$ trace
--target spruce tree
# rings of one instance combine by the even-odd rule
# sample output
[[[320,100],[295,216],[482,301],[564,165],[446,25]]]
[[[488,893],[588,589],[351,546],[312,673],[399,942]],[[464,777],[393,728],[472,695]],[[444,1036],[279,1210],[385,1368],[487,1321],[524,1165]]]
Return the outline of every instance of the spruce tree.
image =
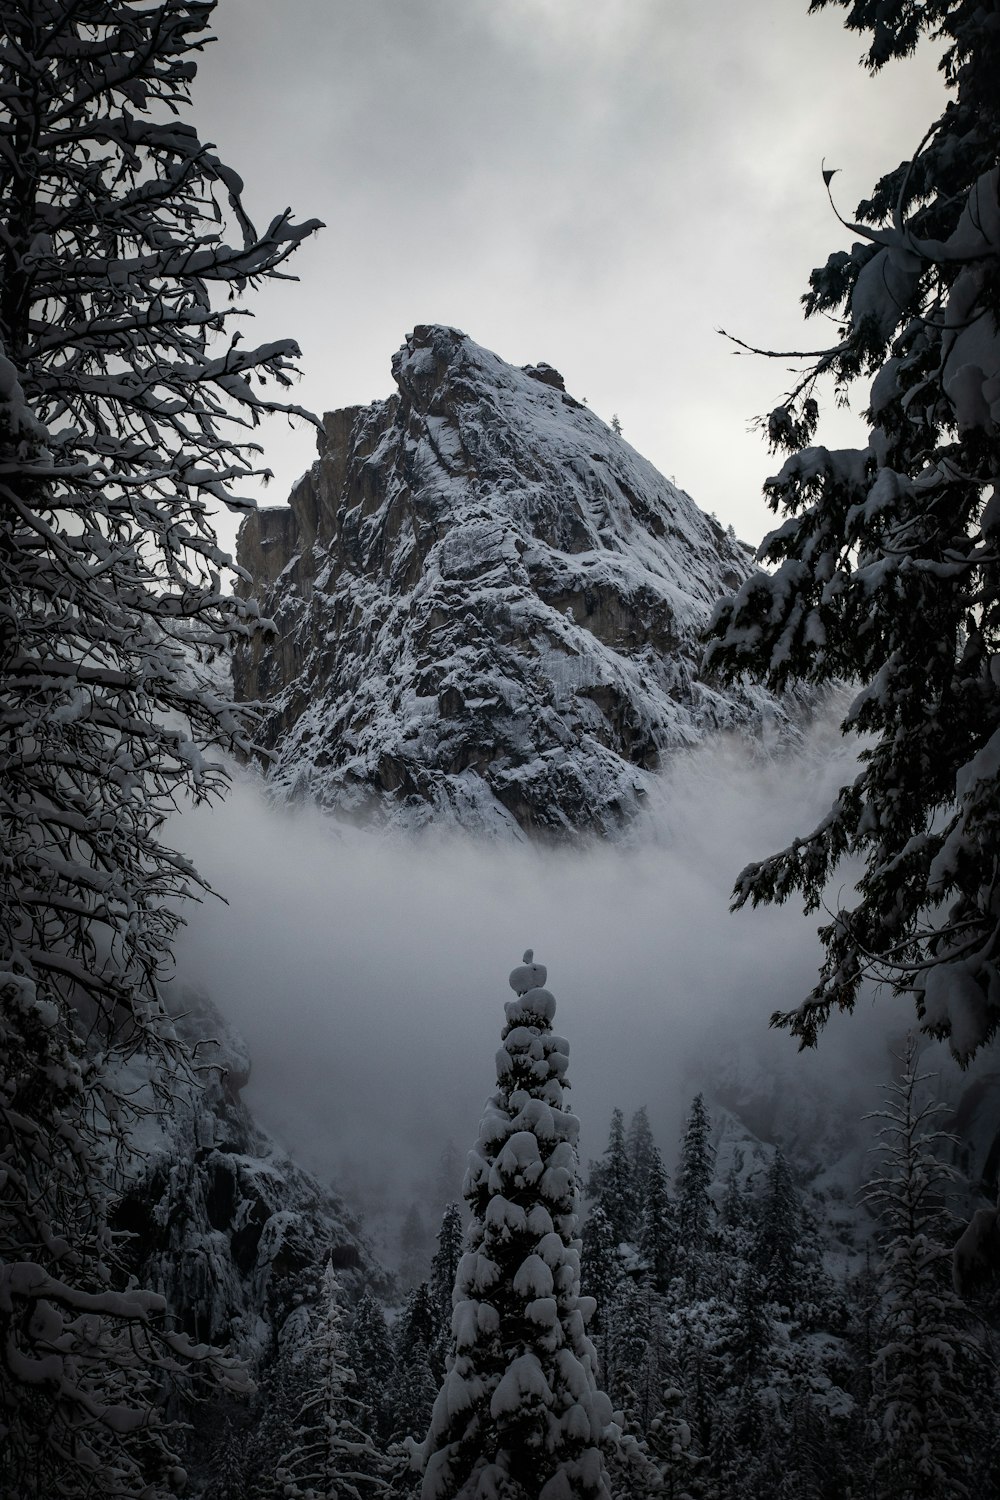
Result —
[[[613,1224],[599,1202],[588,1213],[581,1237],[581,1284],[586,1295],[594,1299],[596,1307],[591,1330],[599,1349],[603,1348],[603,1340],[613,1321],[612,1312],[615,1296],[625,1274],[625,1266],[620,1249],[620,1241]]]
[[[993,1381],[983,1381],[984,1358],[963,1303],[952,1289],[948,1230],[943,1209],[948,1185],[954,1174],[937,1156],[942,1144],[954,1141],[934,1123],[942,1108],[927,1097],[923,1087],[931,1076],[916,1072],[916,1046],[911,1036],[904,1057],[901,1077],[886,1089],[887,1103],[872,1117],[880,1122],[880,1172],[868,1182],[865,1197],[879,1218],[882,1234],[877,1275],[883,1305],[873,1369],[872,1409],[881,1434],[876,1453],[876,1492],[879,1500],[945,1500],[982,1492],[977,1482],[986,1427],[996,1425],[995,1393],[985,1408],[977,1387],[993,1390]]]
[[[340,1286],[332,1264],[324,1272],[318,1318],[303,1357],[305,1393],[283,1455],[275,1470],[276,1491],[286,1500],[378,1500],[388,1492],[385,1476],[389,1466],[358,1422],[359,1402],[352,1392],[354,1373],[344,1362],[343,1314],[340,1304]]]
[[[631,1154],[627,1146],[623,1113],[617,1107],[612,1114],[607,1148],[600,1161],[592,1165],[587,1191],[603,1211],[610,1224],[617,1243],[634,1241],[636,1234],[636,1198]]]
[[[463,1249],[464,1235],[461,1212],[457,1203],[449,1203],[445,1209],[437,1239],[437,1247],[432,1262],[429,1290],[437,1323],[437,1334],[432,1352],[431,1366],[435,1381],[439,1386],[444,1374],[445,1360],[451,1336],[452,1299],[458,1267]]]
[[[623,1410],[631,1428],[642,1430],[650,1417],[657,1381],[652,1362],[650,1304],[644,1292],[630,1276],[624,1276],[616,1289],[608,1320],[608,1336],[604,1341],[603,1382],[616,1410]]]
[[[758,1205],[749,1182],[744,1183],[739,1179],[743,1161],[738,1159],[738,1165],[734,1164],[727,1177],[725,1190],[720,1207],[719,1216],[722,1242],[728,1255],[741,1262],[753,1259],[757,1227]]]
[[[677,1199],[678,1245],[689,1295],[694,1295],[705,1281],[705,1259],[714,1222],[715,1210],[710,1190],[714,1180],[715,1152],[711,1139],[711,1123],[703,1096],[700,1092],[693,1100],[683,1135],[677,1177]]]
[[[681,1378],[679,1382],[685,1394],[685,1411],[691,1426],[694,1451],[709,1463],[720,1417],[720,1388],[724,1385],[722,1364],[729,1333],[727,1311],[715,1298],[701,1298],[683,1309],[679,1320],[677,1354]]]
[[[733,1352],[734,1377],[742,1386],[760,1375],[766,1364],[766,1357],[772,1334],[772,1319],[768,1307],[767,1286],[752,1264],[744,1263],[737,1276],[733,1301],[737,1338]]]
[[[811,1046],[833,1007],[852,1009],[869,974],[914,994],[922,1023],[967,1060],[1000,1025],[999,924],[995,857],[1000,829],[1000,679],[995,666],[1000,650],[1000,506],[995,485],[1000,467],[1000,41],[994,5],[963,1],[813,0],[812,10],[840,4],[851,28],[867,35],[869,71],[908,56],[926,36],[943,45],[941,72],[952,97],[909,157],[885,175],[844,226],[853,240],[812,274],[804,305],[833,335],[808,357],[795,387],[766,419],[770,442],[789,455],[764,492],[782,521],[760,546],[767,565],[717,611],[706,665],[734,678],[748,671],[778,691],[795,678],[817,684],[858,684],[841,726],[864,737],[860,770],[812,832],[739,875],[735,904],[781,901],[800,890],[807,911],[820,910],[843,858],[865,862],[849,903],[820,928],[824,951],[819,981],[800,1005],[773,1018]],[[822,383],[830,379],[841,401],[858,385],[869,436],[863,446],[835,451],[815,443]]]
[[[614,1443],[610,1401],[596,1388],[596,1356],[585,1331],[586,1302],[579,1293],[577,1120],[565,1102],[568,1043],[551,1029],[556,1002],[544,986],[545,968],[532,962],[530,950],[509,978],[517,998],[508,1004],[497,1064],[497,1090],[487,1104],[465,1182],[465,1195],[472,1217],[455,1287],[452,1348],[423,1451],[422,1500],[607,1500],[609,1492],[604,1456]]]
[[[657,1294],[664,1295],[668,1290],[677,1258],[677,1227],[675,1206],[669,1196],[667,1177],[659,1151],[654,1145],[646,1173],[644,1198],[639,1231],[639,1248],[646,1275],[652,1288]]]
[[[755,1240],[755,1260],[769,1299],[788,1308],[792,1308],[797,1290],[797,1254],[800,1236],[801,1215],[799,1199],[784,1152],[777,1148],[768,1169],[763,1197],[760,1207]]]
[[[390,1403],[391,1384],[395,1366],[395,1354],[383,1311],[371,1294],[366,1292],[358,1300],[347,1344],[348,1362],[354,1371],[359,1408],[358,1424],[381,1444],[387,1443],[392,1433],[394,1419]]]
[[[408,1436],[420,1437],[426,1430],[438,1384],[432,1372],[432,1364],[440,1333],[437,1311],[427,1282],[423,1282],[410,1293],[396,1326],[394,1342],[395,1368],[389,1391],[389,1401],[393,1418],[392,1439],[398,1442]]]
[[[649,1452],[660,1479],[660,1492],[665,1500],[703,1500],[706,1495],[706,1460],[695,1450],[691,1425],[685,1414],[684,1392],[676,1380],[669,1380],[661,1389],[658,1414],[651,1421],[648,1437]]]
[[[654,1161],[659,1155],[649,1121],[647,1108],[643,1106],[635,1112],[629,1124],[626,1136],[626,1150],[629,1163],[636,1217],[640,1219],[647,1189],[648,1177]]]

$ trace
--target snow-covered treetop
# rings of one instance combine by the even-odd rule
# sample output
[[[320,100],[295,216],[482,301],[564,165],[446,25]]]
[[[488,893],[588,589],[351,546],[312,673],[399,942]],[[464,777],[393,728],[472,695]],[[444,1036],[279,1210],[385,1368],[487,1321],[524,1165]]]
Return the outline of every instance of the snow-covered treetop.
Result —
[[[533,950],[527,949],[523,956],[522,964],[511,971],[509,978],[510,987],[514,990],[517,995],[522,996],[530,990],[544,985],[547,977],[547,971],[544,965],[533,963]]]
[[[509,978],[517,998],[506,1003],[507,1022],[497,1060],[498,1087],[485,1107],[476,1148],[470,1153],[464,1191],[472,1216],[453,1294],[452,1348],[424,1447],[422,1500],[608,1500],[603,1454],[617,1440],[609,1399],[596,1388],[596,1355],[584,1328],[594,1304],[579,1294],[577,1119],[563,1102],[569,1044],[550,1030],[556,1001],[542,985],[547,973],[528,950]]]
[[[505,1011],[509,1026],[549,1025],[554,1015],[555,1009],[555,998],[543,987],[547,976],[545,965],[534,963],[532,949],[525,952],[523,963],[512,971],[509,977],[510,986],[518,997],[517,1001],[506,1003]]]

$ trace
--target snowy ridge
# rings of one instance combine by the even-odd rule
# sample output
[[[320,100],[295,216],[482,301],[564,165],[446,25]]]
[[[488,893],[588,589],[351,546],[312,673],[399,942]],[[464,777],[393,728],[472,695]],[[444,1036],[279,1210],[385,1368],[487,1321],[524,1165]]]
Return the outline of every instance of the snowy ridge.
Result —
[[[721,691],[699,676],[700,633],[716,602],[754,571],[748,551],[565,389],[560,375],[547,365],[515,369],[453,328],[417,326],[392,363],[399,393],[371,406],[327,414],[320,459],[292,492],[289,508],[259,510],[240,530],[239,557],[277,631],[236,659],[236,692],[267,704],[261,738],[278,756],[269,773],[275,787],[343,811],[411,827],[436,819],[492,834],[615,832],[636,813],[663,753],[693,744],[714,730],[785,719],[785,711],[760,689]]]

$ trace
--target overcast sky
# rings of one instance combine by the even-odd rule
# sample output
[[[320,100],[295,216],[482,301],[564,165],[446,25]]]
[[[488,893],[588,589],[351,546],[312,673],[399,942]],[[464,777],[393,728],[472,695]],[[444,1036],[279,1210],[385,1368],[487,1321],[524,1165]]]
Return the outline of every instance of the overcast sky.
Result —
[[[223,0],[216,14],[218,42],[205,53],[195,88],[195,124],[246,179],[249,203],[260,221],[289,204],[299,217],[322,217],[328,228],[295,257],[298,284],[280,286],[255,301],[260,336],[293,335],[302,343],[304,376],[295,399],[317,411],[384,398],[393,389],[389,359],[416,322],[449,322],[515,364],[546,360],[564,372],[568,389],[607,420],[618,413],[627,441],[754,544],[771,523],[759,490],[774,461],[748,423],[787,389],[786,363],[735,357],[716,328],[777,348],[819,347],[825,327],[802,325],[797,304],[812,267],[852,240],[834,217],[822,186],[821,161],[842,170],[833,181],[838,203],[847,216],[881,173],[912,152],[943,94],[930,56],[895,64],[874,81],[858,65],[863,40],[844,31],[840,6],[810,17],[803,0],[403,0]],[[273,421],[266,433],[267,457],[277,476],[266,503],[279,503],[315,454],[311,432]],[[827,440],[847,440],[839,424]]]

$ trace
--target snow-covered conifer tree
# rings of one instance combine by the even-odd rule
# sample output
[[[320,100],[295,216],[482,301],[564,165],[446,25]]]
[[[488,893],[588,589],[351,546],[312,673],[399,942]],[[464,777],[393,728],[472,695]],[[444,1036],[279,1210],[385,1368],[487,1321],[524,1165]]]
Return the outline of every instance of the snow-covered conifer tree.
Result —
[[[741,1381],[752,1380],[760,1372],[772,1334],[772,1322],[768,1307],[767,1289],[765,1281],[752,1264],[744,1261],[737,1275],[733,1296],[733,1304],[735,1316],[736,1342],[732,1353],[735,1377]]]
[[[437,1387],[432,1371],[432,1362],[439,1335],[439,1324],[436,1307],[427,1282],[421,1282],[410,1294],[394,1329],[395,1367],[389,1389],[389,1400],[393,1421],[392,1437],[397,1441],[410,1437],[417,1437],[426,1431]]]
[[[0,56],[0,344],[0,481],[2,496],[0,679],[3,695],[3,847],[0,960],[44,988],[86,1006],[104,1041],[137,1043],[156,1029],[157,991],[179,918],[171,902],[198,881],[188,862],[159,843],[158,828],[181,794],[205,797],[220,787],[222,770],[203,754],[208,746],[246,744],[244,726],[202,660],[254,626],[253,607],[224,593],[220,572],[231,564],[212,532],[213,507],[250,508],[239,492],[260,454],[246,434],[268,411],[288,409],[261,388],[291,383],[292,342],[241,347],[239,292],[278,269],[314,225],[293,226],[286,211],[259,237],[241,206],[242,182],[181,118],[216,0],[0,0],[5,45]]]
[[[700,1092],[693,1100],[683,1135],[676,1181],[677,1191],[678,1243],[689,1293],[693,1294],[701,1285],[704,1259],[716,1211],[709,1191],[714,1179],[715,1151],[711,1138],[711,1123],[703,1096]]]
[[[865,1196],[878,1215],[884,1235],[877,1272],[882,1299],[882,1321],[877,1336],[871,1401],[881,1434],[876,1450],[876,1492],[880,1500],[924,1500],[977,1494],[985,1424],[996,1425],[995,1398],[985,1404],[975,1385],[991,1390],[993,1381],[983,1382],[984,1354],[973,1334],[967,1309],[952,1289],[950,1251],[943,1207],[951,1171],[936,1154],[942,1142],[954,1140],[934,1125],[942,1107],[921,1095],[930,1075],[916,1072],[916,1046],[911,1036],[904,1055],[902,1076],[887,1089],[887,1106],[872,1117],[880,1122],[881,1171],[869,1182]]]
[[[259,236],[242,208],[242,182],[181,118],[216,0],[0,0],[0,848],[0,970],[5,1000],[0,1146],[14,1209],[0,1220],[0,1392],[5,1420],[0,1487],[23,1500],[79,1484],[107,1496],[153,1490],[176,1467],[154,1429],[151,1395],[183,1362],[180,1340],[152,1355],[163,1302],[122,1289],[106,1219],[116,1138],[124,1135],[131,1102],[117,1082],[116,1062],[142,1048],[177,1057],[157,986],[169,967],[179,900],[200,884],[189,862],[160,842],[159,827],[181,796],[210,797],[224,778],[206,749],[248,743],[236,707],[213,685],[204,657],[255,626],[254,608],[226,594],[210,508],[248,506],[238,487],[259,461],[248,433],[269,410],[287,409],[262,387],[290,384],[294,344],[239,347],[240,292],[275,273],[313,225],[295,226],[284,212]]]
[[[564,1101],[569,1044],[551,1029],[556,1001],[543,987],[546,973],[529,951],[509,979],[517,998],[508,1003],[497,1064],[498,1089],[487,1104],[464,1184],[472,1218],[455,1288],[452,1350],[423,1451],[423,1500],[607,1500],[609,1493],[604,1455],[617,1439],[608,1398],[597,1389],[594,1351],[584,1329],[588,1306],[579,1291],[577,1120]]]
[[[587,1215],[580,1242],[581,1288],[595,1304],[595,1311],[590,1324],[590,1333],[598,1358],[598,1372],[608,1393],[614,1398],[611,1390],[612,1352],[620,1306],[620,1294],[626,1273],[621,1241],[604,1209],[597,1203]]]
[[[610,1219],[599,1202],[588,1213],[581,1237],[581,1280],[584,1291],[598,1303],[593,1326],[603,1332],[608,1326],[612,1302],[625,1272],[625,1265],[621,1253],[621,1242]]]
[[[770,1300],[790,1308],[796,1289],[796,1256],[799,1244],[801,1213],[799,1199],[785,1154],[778,1148],[769,1167],[757,1225],[755,1259]]]
[[[323,1277],[318,1319],[304,1356],[306,1392],[292,1433],[274,1474],[279,1493],[286,1500],[376,1500],[386,1493],[387,1462],[357,1422],[358,1402],[352,1393],[353,1373],[344,1363],[344,1336],[339,1281],[332,1265],[327,1265]]]
[[[706,1493],[704,1473],[708,1463],[695,1451],[691,1426],[684,1413],[684,1393],[677,1383],[668,1380],[661,1391],[658,1415],[651,1421],[648,1439],[649,1449],[660,1478],[660,1492],[665,1500],[702,1500]]]
[[[658,1153],[648,1116],[647,1108],[643,1106],[635,1112],[629,1124],[626,1136],[626,1149],[630,1168],[632,1191],[637,1219],[641,1219],[648,1177],[654,1158]]]
[[[655,1351],[651,1345],[652,1324],[649,1297],[631,1276],[624,1276],[615,1290],[614,1299],[607,1321],[608,1334],[603,1341],[603,1382],[616,1410],[624,1410],[631,1426],[641,1428],[650,1415],[656,1391]]]
[[[439,1385],[444,1374],[445,1359],[450,1343],[452,1300],[459,1263],[463,1252],[464,1234],[460,1209],[457,1203],[450,1203],[445,1207],[437,1240],[437,1249],[432,1260],[429,1288],[438,1327],[431,1360],[431,1368]]]
[[[608,1146],[600,1161],[592,1165],[587,1191],[605,1213],[618,1242],[634,1240],[636,1232],[636,1204],[631,1157],[626,1141],[623,1113],[617,1107],[613,1112],[610,1126]]]
[[[843,226],[848,236],[812,274],[803,304],[828,336],[803,361],[800,377],[765,423],[772,446],[789,455],[764,492],[782,521],[760,545],[766,562],[717,613],[707,664],[734,677],[749,671],[778,691],[791,680],[859,685],[842,725],[864,737],[860,769],[812,832],[739,875],[736,904],[781,901],[800,890],[808,911],[820,909],[841,859],[864,859],[862,879],[843,882],[851,901],[822,927],[823,960],[818,983],[799,1005],[774,1019],[811,1045],[833,1006],[850,1010],[868,974],[914,993],[921,1022],[967,1060],[1000,1027],[1000,905],[997,900],[996,850],[1000,831],[1000,574],[998,570],[1000,437],[1000,45],[995,6],[956,0],[887,4],[882,0],[813,0],[812,10],[841,5],[849,28],[865,34],[870,72],[911,55],[929,37],[942,51],[940,70],[951,97],[906,159],[889,170]],[[816,443],[820,393],[826,379],[840,398],[858,394],[868,427],[867,442],[836,451]]]
[[[658,1149],[654,1146],[645,1177],[645,1189],[639,1233],[639,1249],[650,1284],[657,1294],[665,1294],[669,1286],[677,1255],[676,1235],[677,1231],[675,1207],[669,1195],[666,1172]]]
[[[356,1394],[360,1403],[358,1423],[368,1433],[384,1444],[388,1441],[393,1428],[393,1415],[388,1401],[395,1364],[395,1354],[381,1305],[366,1291],[358,1301],[347,1344],[348,1362],[355,1372]]]

